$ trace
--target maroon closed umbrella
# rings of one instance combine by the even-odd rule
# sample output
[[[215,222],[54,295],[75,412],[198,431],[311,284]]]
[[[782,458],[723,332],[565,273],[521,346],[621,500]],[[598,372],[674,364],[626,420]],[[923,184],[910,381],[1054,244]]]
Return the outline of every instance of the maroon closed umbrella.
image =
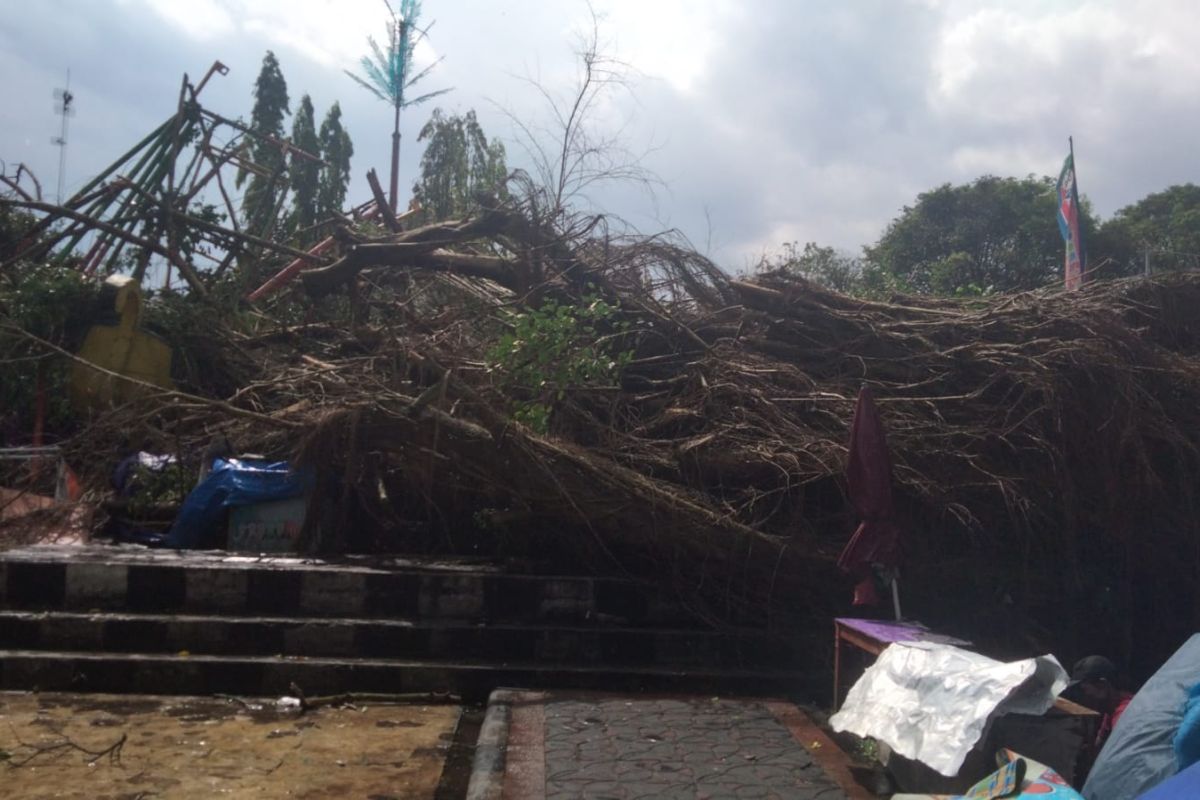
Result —
[[[899,529],[896,523],[892,489],[892,466],[884,429],[870,389],[864,385],[859,393],[851,428],[847,476],[850,499],[861,521],[839,558],[838,566],[857,580],[854,605],[871,605],[879,602],[874,586],[874,573],[876,569],[892,576],[891,582],[895,615],[900,620],[899,601],[895,578],[901,555]]]

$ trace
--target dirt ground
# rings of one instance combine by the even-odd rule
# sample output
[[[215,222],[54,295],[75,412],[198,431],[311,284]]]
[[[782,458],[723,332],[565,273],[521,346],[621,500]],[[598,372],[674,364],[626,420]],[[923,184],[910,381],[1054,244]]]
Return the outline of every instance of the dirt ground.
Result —
[[[433,798],[461,711],[457,705],[371,705],[318,709],[301,715],[295,708],[280,708],[274,700],[240,702],[232,699],[50,694],[0,693],[0,795],[6,798],[73,798],[135,800],[155,798],[359,798],[364,799]]]

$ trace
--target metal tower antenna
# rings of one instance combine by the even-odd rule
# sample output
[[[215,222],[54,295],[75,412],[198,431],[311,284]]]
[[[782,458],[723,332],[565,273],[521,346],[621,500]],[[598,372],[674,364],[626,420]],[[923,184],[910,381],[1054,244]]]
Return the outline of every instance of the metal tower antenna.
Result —
[[[70,90],[70,69],[67,73],[66,88],[54,89],[55,113],[62,117],[60,136],[51,138],[51,143],[60,148],[59,166],[57,180],[56,202],[61,205],[63,201],[63,187],[65,175],[68,127],[69,118],[75,115],[74,96]]]

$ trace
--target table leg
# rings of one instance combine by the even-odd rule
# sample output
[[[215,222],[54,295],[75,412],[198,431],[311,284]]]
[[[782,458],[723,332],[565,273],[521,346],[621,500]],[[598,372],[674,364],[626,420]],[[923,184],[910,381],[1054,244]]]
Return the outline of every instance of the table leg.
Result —
[[[836,622],[835,624],[834,672],[833,687],[833,700],[831,708],[831,712],[836,712],[839,706],[840,698],[841,662],[841,635]]]

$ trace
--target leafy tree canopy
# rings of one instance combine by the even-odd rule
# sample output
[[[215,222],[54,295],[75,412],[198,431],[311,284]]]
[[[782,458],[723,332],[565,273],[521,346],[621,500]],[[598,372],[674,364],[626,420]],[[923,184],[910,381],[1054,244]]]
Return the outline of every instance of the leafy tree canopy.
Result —
[[[248,228],[255,232],[262,232],[272,218],[281,193],[286,191],[286,183],[277,176],[284,168],[284,156],[280,148],[265,140],[255,137],[250,140],[248,155],[251,161],[266,170],[267,174],[252,173],[245,168],[239,169],[236,184],[240,187],[249,175],[249,184],[242,202]],[[267,51],[254,90],[255,103],[252,111],[250,126],[256,132],[279,139],[283,138],[283,119],[289,112],[289,101],[286,82],[274,53]]]
[[[302,157],[293,158],[290,183],[293,194],[293,209],[290,220],[292,228],[298,230],[305,239],[311,238],[310,228],[317,222],[317,198],[321,168],[319,163]],[[319,157],[321,153],[321,146],[316,129],[313,104],[309,95],[304,94],[294,119],[292,134],[292,142],[297,148]]]
[[[27,244],[26,237],[35,224],[36,220],[32,215],[13,206],[0,206],[0,261],[4,261],[14,256]]]
[[[946,295],[1031,289],[1059,278],[1063,268],[1063,244],[1056,222],[1055,180],[1049,177],[1003,178],[986,175],[969,184],[954,186],[946,184],[919,195],[914,206],[906,206],[874,246],[865,248],[867,260],[916,292]],[[1085,238],[1097,227],[1086,202],[1081,209]]]
[[[781,270],[797,275],[822,286],[849,295],[870,298],[885,299],[899,292],[912,292],[907,284],[868,260],[813,242],[808,242],[802,248],[796,243],[785,244],[781,253],[776,257],[764,260],[759,269],[766,270]]]
[[[775,261],[764,264],[765,268],[782,269],[836,291],[844,293],[854,293],[860,283],[863,270],[863,265],[860,259],[840,253],[833,247],[821,246],[814,242],[808,242],[801,248],[796,242],[784,244],[782,255]]]
[[[1092,250],[1092,263],[1102,258],[1112,260],[1112,274],[1123,275],[1137,274],[1143,271],[1147,252],[1153,271],[1200,268],[1200,187],[1190,183],[1170,187],[1160,192],[1151,194],[1136,203],[1121,209],[1102,225]]]
[[[322,122],[319,134],[320,150],[326,165],[321,169],[317,193],[316,211],[318,219],[325,219],[342,211],[350,179],[350,163],[354,151],[350,137],[342,126],[340,105],[335,102]]]
[[[435,109],[430,119],[421,130],[418,139],[427,143],[421,162],[420,180],[413,187],[414,198],[433,219],[445,219],[466,214],[474,205],[474,198],[479,191],[493,191],[503,194],[507,171],[504,145],[497,141],[489,142],[472,110],[463,115],[447,115],[440,109]]]

